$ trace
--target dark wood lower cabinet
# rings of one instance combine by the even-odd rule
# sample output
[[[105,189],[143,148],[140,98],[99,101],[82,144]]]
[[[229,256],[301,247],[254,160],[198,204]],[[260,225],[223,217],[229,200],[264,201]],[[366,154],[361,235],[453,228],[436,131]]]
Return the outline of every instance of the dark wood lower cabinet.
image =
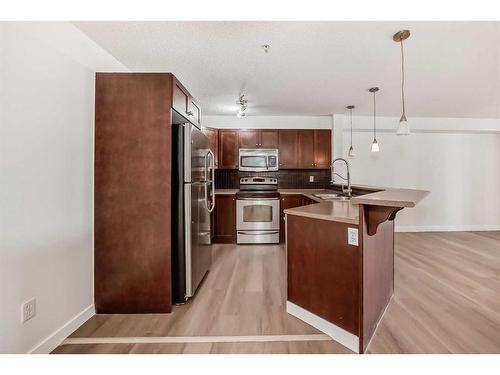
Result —
[[[299,207],[303,205],[303,200],[305,197],[301,194],[281,194],[280,199],[280,241],[285,243],[285,230],[286,226],[284,210],[291,208]]]
[[[355,225],[288,215],[287,224],[289,233],[287,241],[287,272],[288,300],[353,334],[359,337],[360,257],[360,251],[357,246],[347,245],[347,228]]]
[[[312,199],[305,196],[303,196],[302,199],[302,206],[317,203],[317,202]]]
[[[287,216],[287,299],[290,303],[318,316],[358,337],[358,343],[346,339],[352,350],[364,353],[393,295],[394,289],[394,215],[401,208],[395,207],[387,207],[359,204],[359,223],[355,224],[305,217],[290,212]],[[348,237],[349,229],[358,230],[358,240],[356,244],[349,244]],[[393,215],[380,222],[377,213],[383,210],[392,211]],[[370,232],[373,219],[377,224],[377,231]],[[344,338],[339,336],[341,344]]]
[[[213,243],[235,243],[236,239],[236,198],[234,194],[216,194],[216,203],[213,215],[212,225],[214,229],[213,238]]]

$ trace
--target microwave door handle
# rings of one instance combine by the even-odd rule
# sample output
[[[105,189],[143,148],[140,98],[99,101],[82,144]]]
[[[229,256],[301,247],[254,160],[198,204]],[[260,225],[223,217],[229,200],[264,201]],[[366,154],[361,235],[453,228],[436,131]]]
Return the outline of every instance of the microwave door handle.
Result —
[[[269,170],[269,157],[267,156],[265,156],[266,168],[266,170]]]

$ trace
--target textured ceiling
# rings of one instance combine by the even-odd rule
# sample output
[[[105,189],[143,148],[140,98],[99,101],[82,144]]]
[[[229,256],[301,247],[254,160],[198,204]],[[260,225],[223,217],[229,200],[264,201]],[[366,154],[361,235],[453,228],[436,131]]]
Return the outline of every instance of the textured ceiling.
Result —
[[[372,110],[371,97],[367,89],[375,85],[380,87],[377,101],[378,115],[398,116],[401,110],[400,95],[400,48],[392,39],[393,32],[407,27],[413,33],[405,45],[406,60],[407,106],[408,117],[449,117],[500,118],[500,22],[333,22],[73,22],[76,26],[121,62],[133,71],[172,71],[202,104],[205,114],[234,114],[236,110],[235,102],[240,91],[244,91],[249,102],[248,115],[322,115],[345,112],[344,107],[349,104],[356,104],[355,114],[370,114]],[[271,44],[270,52],[266,54],[261,48],[261,44]]]

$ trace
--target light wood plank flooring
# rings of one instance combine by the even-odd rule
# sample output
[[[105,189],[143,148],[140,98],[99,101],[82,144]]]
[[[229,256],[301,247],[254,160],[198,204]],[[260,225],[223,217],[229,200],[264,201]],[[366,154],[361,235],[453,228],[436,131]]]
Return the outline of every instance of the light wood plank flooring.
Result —
[[[368,348],[368,353],[500,353],[500,232],[435,232],[431,233],[408,233],[396,234],[395,253],[395,294]],[[285,250],[283,246],[251,246],[215,245],[213,266],[193,301],[181,306],[175,306],[173,314],[117,315],[96,315],[77,330],[70,337],[222,336],[301,335],[320,334],[317,330],[286,313]],[[351,353],[348,349],[333,341],[284,341],[279,342],[155,343],[120,343],[60,345],[53,353]]]

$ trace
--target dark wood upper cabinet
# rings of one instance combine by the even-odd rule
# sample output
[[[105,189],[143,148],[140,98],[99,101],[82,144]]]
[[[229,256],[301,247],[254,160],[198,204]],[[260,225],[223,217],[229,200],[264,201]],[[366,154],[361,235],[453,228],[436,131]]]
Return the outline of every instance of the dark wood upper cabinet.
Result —
[[[314,167],[318,169],[325,169],[330,167],[331,163],[331,130],[314,130]]]
[[[219,129],[219,155],[218,160],[219,168],[224,169],[237,169],[239,161],[239,143],[238,130],[234,129]]]
[[[192,98],[190,98],[190,102],[189,107],[187,113],[189,120],[194,124],[198,126],[201,126],[201,109],[198,103]]]
[[[204,126],[203,131],[206,135],[208,138],[210,150],[214,153],[215,161],[215,167],[218,168],[218,160],[219,138],[219,133],[218,129],[205,127]]]
[[[330,167],[331,161],[331,130],[314,130],[302,129],[298,130],[292,129],[279,130],[279,131],[279,161],[281,169],[326,169]]]
[[[172,107],[183,116],[187,117],[188,115],[190,104],[190,96],[188,92],[177,79],[174,78],[173,84]]]
[[[279,169],[294,169],[298,168],[298,130],[294,129],[279,129]]]
[[[259,130],[251,129],[243,129],[239,130],[239,148],[258,148],[260,144],[260,132]]]
[[[260,131],[260,147],[265,148],[278,148],[279,146],[279,135],[278,130],[272,129],[263,129],[261,130]]]
[[[314,140],[314,130],[300,130],[298,133],[298,167],[301,169],[312,169],[315,167],[314,162],[315,157]]]
[[[234,243],[236,239],[236,200],[234,194],[218,194],[215,198],[215,208],[213,214],[214,236],[214,242],[219,243]]]
[[[278,138],[278,130],[270,129],[240,129],[239,132],[239,148],[278,148],[279,143]]]
[[[279,148],[279,169],[326,169],[330,167],[331,161],[331,130],[295,129],[282,129],[278,130],[274,129],[220,129],[218,141],[218,168],[233,169],[238,168],[238,160],[239,148]]]

